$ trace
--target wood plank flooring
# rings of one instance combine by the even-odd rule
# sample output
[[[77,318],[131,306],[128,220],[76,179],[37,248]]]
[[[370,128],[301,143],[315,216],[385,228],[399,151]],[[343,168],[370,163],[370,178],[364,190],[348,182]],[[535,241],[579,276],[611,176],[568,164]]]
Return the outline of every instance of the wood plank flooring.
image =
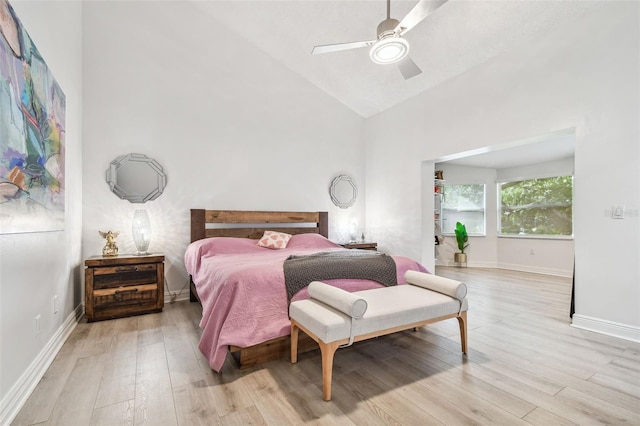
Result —
[[[198,348],[201,307],[184,301],[165,306],[163,313],[78,325],[13,423],[17,425],[284,425],[288,424],[357,425],[477,425],[596,425],[640,425],[640,344],[569,327],[570,279],[501,270],[439,267],[436,274],[465,281],[469,287],[469,354],[460,354],[458,323],[455,319],[355,344],[336,353],[334,364],[333,401],[322,401],[320,355],[318,350],[302,354],[294,366],[286,359],[241,371],[235,367],[229,356],[221,374],[212,372]]]

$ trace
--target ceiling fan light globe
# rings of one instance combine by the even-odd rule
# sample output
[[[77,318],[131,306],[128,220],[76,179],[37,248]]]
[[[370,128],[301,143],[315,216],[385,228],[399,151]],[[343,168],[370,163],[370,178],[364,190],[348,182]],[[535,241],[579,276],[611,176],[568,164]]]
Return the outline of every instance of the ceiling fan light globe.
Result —
[[[376,50],[376,56],[384,61],[388,61],[393,60],[402,54],[403,49],[396,44],[387,44],[383,48]]]
[[[371,60],[375,63],[380,64],[389,64],[397,62],[401,60],[409,54],[409,43],[401,37],[388,37],[380,40],[371,48],[370,53]]]

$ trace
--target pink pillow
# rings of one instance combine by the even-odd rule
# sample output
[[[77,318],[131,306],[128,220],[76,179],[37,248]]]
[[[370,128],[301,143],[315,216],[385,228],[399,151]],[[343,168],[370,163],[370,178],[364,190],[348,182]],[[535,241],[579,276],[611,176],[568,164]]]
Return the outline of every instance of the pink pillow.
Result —
[[[272,231],[265,231],[263,237],[258,241],[257,245],[261,247],[272,249],[285,249],[292,235],[284,233]]]

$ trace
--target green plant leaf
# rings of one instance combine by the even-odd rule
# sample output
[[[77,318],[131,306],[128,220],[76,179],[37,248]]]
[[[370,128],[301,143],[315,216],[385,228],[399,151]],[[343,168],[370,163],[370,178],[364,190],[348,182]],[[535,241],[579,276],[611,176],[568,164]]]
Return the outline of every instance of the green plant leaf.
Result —
[[[461,253],[464,253],[465,248],[466,248],[470,245],[465,243],[469,242],[468,241],[468,236],[465,225],[457,221],[456,225],[455,232],[458,249],[459,249]]]

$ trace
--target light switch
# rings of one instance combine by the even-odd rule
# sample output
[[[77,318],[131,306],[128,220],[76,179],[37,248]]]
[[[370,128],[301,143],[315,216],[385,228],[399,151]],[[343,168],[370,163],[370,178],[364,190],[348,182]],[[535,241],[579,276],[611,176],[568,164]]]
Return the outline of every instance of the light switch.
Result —
[[[625,210],[625,206],[623,205],[614,205],[612,209],[612,218],[615,219],[623,219],[624,217]]]

